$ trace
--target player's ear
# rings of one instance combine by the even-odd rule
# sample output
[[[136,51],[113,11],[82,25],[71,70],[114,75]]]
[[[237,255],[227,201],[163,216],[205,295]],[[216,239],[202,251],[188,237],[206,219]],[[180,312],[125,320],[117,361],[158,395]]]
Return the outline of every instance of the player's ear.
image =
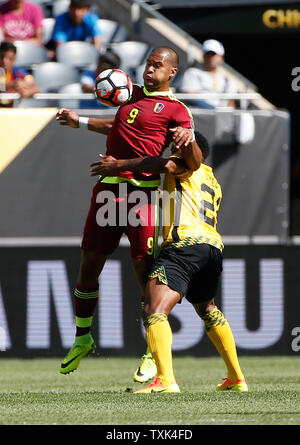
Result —
[[[178,68],[176,67],[172,67],[170,75],[170,79],[171,78],[175,77],[178,72]]]

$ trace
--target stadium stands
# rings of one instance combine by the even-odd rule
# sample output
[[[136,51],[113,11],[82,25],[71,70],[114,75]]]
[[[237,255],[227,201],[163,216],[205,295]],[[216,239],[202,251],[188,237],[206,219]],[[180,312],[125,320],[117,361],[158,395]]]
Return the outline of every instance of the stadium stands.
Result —
[[[95,69],[99,52],[88,42],[70,42],[61,44],[57,49],[57,55],[51,45],[51,38],[55,22],[55,17],[68,9],[71,0],[32,0],[33,3],[38,4],[43,8],[45,16],[43,23],[43,46],[32,45],[16,41],[18,50],[17,65],[25,68],[33,74],[38,76],[45,75],[45,80],[39,78],[39,83],[42,87],[42,92],[50,91],[58,92],[60,87],[65,87],[66,83],[76,84],[81,73],[84,68]],[[111,49],[121,58],[121,68],[127,72],[137,84],[143,82],[142,75],[146,58],[151,50],[152,44],[147,33],[145,34],[137,25],[133,16],[129,20],[125,20],[118,9],[113,14],[109,13],[113,4],[120,9],[120,5],[104,1],[92,4],[93,13],[99,13],[99,23],[103,33],[102,37],[103,45],[101,52]],[[184,66],[180,68],[180,72],[186,66],[185,55],[191,54],[195,57],[197,51],[190,45],[188,50],[179,50],[180,57]],[[176,76],[172,86],[174,90],[178,92],[181,75]],[[158,45],[158,38],[167,44],[158,31],[152,45]],[[26,101],[25,103],[15,102],[15,106],[27,106],[32,106],[32,101]],[[44,64],[49,62],[50,75],[54,78],[49,81],[49,75],[45,71]],[[179,41],[175,35],[173,40],[175,47]],[[62,72],[60,63],[66,67],[66,73]],[[161,27],[166,25],[164,19],[160,19]],[[139,15],[140,25],[142,26],[143,17]],[[151,23],[147,18],[147,24]],[[143,36],[147,37],[144,42]],[[152,18],[151,24],[154,25]],[[141,40],[137,39],[141,36]]]
[[[81,73],[83,69],[95,69],[97,65],[99,55],[99,51],[89,42],[84,42],[74,41],[61,44],[58,48],[55,57],[55,52],[51,53],[51,49],[49,45],[55,24],[55,17],[67,11],[71,0],[56,0],[52,1],[44,0],[32,0],[32,3],[38,4],[43,9],[45,18],[43,20],[43,46],[34,45],[30,43],[22,41],[15,42],[17,47],[17,58],[16,65],[25,68],[33,74],[42,93],[83,94],[79,81]],[[123,65],[125,69],[128,65],[132,66],[135,60],[140,62],[148,46],[139,42],[133,42],[128,45],[129,34],[126,27],[113,20],[104,18],[99,18],[99,23],[102,29],[103,51],[111,47],[112,44],[122,44],[122,46],[115,51],[123,52]],[[33,99],[20,100],[15,102],[15,107],[54,106],[67,106],[78,107],[81,103],[77,100],[64,100],[60,101],[50,100],[37,100]],[[130,58],[130,64],[125,64],[126,59]],[[4,39],[0,30],[0,42]],[[98,8],[94,4],[95,13]]]

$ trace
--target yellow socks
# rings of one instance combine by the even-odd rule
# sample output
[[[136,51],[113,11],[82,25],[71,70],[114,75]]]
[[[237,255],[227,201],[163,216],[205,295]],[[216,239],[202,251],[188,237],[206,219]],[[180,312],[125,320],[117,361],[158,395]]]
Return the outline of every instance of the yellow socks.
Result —
[[[207,334],[210,339],[213,343],[226,364],[228,374],[227,376],[230,381],[234,382],[238,380],[244,380],[244,377],[240,367],[237,355],[235,341],[229,324],[221,311],[216,306],[212,311],[206,314],[202,319],[204,321]]]
[[[172,384],[175,380],[173,370],[171,346],[172,344],[172,332],[169,324],[167,315],[163,314],[155,314],[148,316],[144,323],[146,331],[147,342],[149,346],[156,363],[157,369],[157,376],[163,385],[167,386]]]
[[[173,369],[172,356],[172,332],[168,321],[168,317],[164,314],[155,314],[148,316],[144,323],[146,330],[147,341],[157,366],[157,374],[163,385],[167,386],[172,384],[175,380]],[[204,322],[208,336],[225,362],[228,372],[227,376],[230,381],[235,382],[238,380],[244,380],[244,376],[239,365],[234,338],[229,324],[221,311],[216,307],[202,318]]]

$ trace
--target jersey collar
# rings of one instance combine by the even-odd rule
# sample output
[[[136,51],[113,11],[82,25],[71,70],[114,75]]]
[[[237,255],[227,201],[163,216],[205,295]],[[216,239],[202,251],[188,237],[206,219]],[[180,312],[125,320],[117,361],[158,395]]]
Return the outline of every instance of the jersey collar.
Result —
[[[144,94],[147,96],[168,96],[173,94],[172,90],[170,89],[166,91],[159,91],[149,92],[144,85],[143,90]]]

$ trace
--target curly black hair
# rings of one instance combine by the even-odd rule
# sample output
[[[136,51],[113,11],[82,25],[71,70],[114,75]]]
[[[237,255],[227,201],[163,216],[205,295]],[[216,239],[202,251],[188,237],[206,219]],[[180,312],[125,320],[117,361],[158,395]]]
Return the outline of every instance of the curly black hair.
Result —
[[[13,43],[4,41],[0,44],[0,52],[3,53],[8,51],[12,51],[15,55],[17,51],[17,50],[16,46]]]

